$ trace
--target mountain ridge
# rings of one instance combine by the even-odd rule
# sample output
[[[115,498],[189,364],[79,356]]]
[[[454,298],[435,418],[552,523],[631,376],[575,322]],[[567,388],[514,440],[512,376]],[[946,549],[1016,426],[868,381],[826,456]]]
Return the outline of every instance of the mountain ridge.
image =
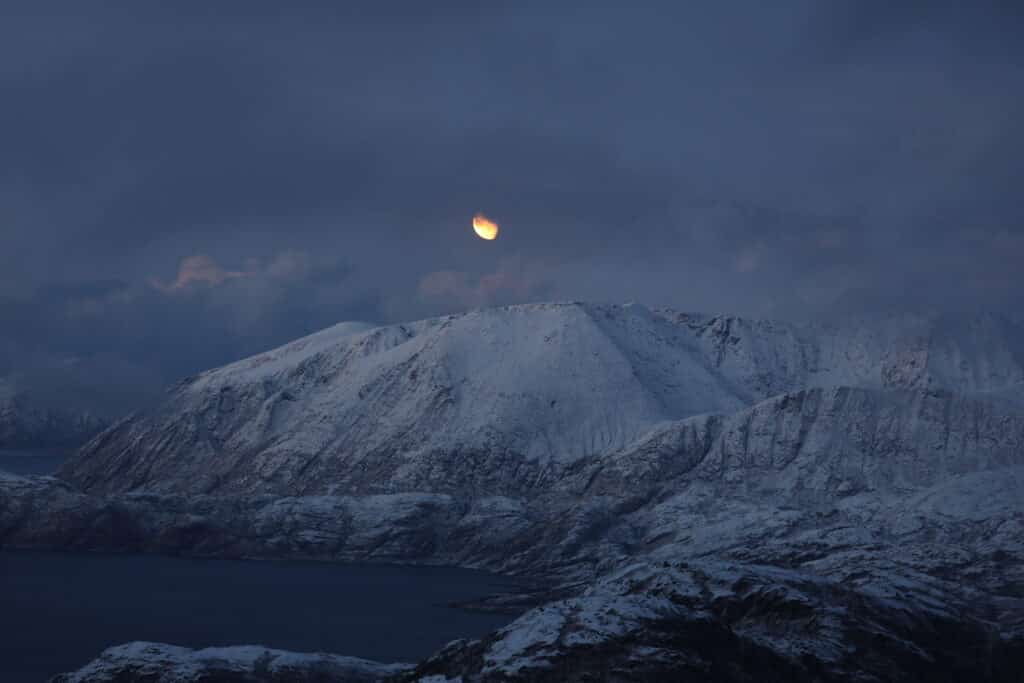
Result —
[[[1024,394],[1024,353],[1016,347],[1018,328],[1003,333],[1000,318],[969,319],[951,334],[945,325],[932,330],[927,318],[898,319],[876,329],[810,326],[650,310],[638,305],[617,306],[568,303],[520,305],[374,328],[343,324],[274,350],[192,377],[175,386],[162,406],[119,423],[87,445],[60,474],[88,490],[175,490],[201,492],[327,492],[332,486],[357,492],[384,478],[394,483],[429,459],[447,472],[485,454],[498,459],[494,466],[533,472],[505,492],[531,487],[528,479],[624,446],[656,425],[705,413],[732,414],[775,395],[810,387],[844,386],[886,389],[944,389],[999,400]]]

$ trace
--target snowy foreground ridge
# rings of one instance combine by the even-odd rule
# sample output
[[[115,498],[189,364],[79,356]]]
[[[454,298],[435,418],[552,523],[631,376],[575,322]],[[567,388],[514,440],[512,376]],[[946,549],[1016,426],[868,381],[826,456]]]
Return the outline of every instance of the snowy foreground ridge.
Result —
[[[379,681],[407,671],[411,666],[400,664],[387,665],[356,658],[322,654],[300,654],[252,646],[221,647],[196,650],[156,643],[136,642],[107,649],[97,660],[75,672],[58,676],[55,680],[60,683],[86,683],[99,680],[109,680],[118,675],[131,677],[126,680],[224,681],[245,681],[258,674],[272,680],[305,680],[364,682]]]
[[[1024,323],[999,316],[907,316],[812,326],[575,303],[513,306],[382,328],[345,324],[177,384],[159,408],[124,419],[95,438],[54,478],[0,477],[0,544],[11,547],[101,548],[234,557],[302,557],[454,564],[514,573],[561,585],[560,599],[532,608],[509,626],[478,641],[458,641],[416,665],[322,674],[327,655],[294,656],[284,674],[265,663],[271,655],[224,657],[142,643],[113,649],[66,680],[133,680],[157,658],[168,665],[145,680],[411,680],[1018,681],[1024,668]],[[212,675],[230,659],[234,673]]]

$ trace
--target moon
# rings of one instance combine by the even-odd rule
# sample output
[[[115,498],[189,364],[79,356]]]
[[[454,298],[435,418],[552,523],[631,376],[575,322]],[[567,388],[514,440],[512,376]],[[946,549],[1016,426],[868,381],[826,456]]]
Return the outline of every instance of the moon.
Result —
[[[482,214],[478,213],[473,217],[472,222],[473,228],[476,234],[482,239],[490,241],[497,238],[499,231],[499,226]]]

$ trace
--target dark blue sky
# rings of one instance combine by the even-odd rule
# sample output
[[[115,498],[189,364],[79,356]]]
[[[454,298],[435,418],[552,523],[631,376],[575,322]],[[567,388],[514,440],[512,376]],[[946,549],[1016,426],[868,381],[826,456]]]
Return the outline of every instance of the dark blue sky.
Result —
[[[253,352],[343,319],[393,321],[483,305],[543,299],[595,299],[764,316],[806,317],[846,311],[1014,309],[1024,298],[1024,209],[1019,188],[1024,150],[1024,11],[1017,2],[909,2],[793,0],[788,2],[492,3],[377,0],[322,3],[5,3],[0,24],[0,374],[49,393],[128,404],[178,376]],[[473,239],[468,221],[480,210],[502,223],[502,237],[492,244]]]

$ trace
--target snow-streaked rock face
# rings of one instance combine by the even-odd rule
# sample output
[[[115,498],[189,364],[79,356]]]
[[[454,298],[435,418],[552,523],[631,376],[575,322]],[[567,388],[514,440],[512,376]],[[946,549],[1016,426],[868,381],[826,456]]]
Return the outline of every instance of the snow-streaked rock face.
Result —
[[[842,497],[868,490],[896,495],[940,483],[956,475],[1024,463],[1024,410],[941,391],[875,390],[833,386],[785,393],[728,416],[702,416],[660,425],[633,443],[582,464],[587,490],[618,490],[648,486],[680,474],[690,474],[689,479],[726,487],[728,495],[758,493],[762,498],[776,502]]]
[[[242,557],[304,557],[456,564],[558,581],[573,596],[532,610],[507,628],[479,641],[453,643],[412,672],[397,672],[396,681],[621,680],[1012,680],[1024,666],[1024,370],[1020,321],[997,317],[899,317],[834,325],[802,326],[623,307],[566,304],[510,307],[367,331],[345,326],[183,382],[157,412],[132,417],[99,436],[56,478],[0,477],[0,543],[14,547],[84,547]]]
[[[358,493],[427,490],[478,495],[521,495],[546,486],[569,464],[626,446],[660,424],[706,413],[730,414],[780,393],[831,386],[941,390],[994,397],[1017,397],[1024,382],[1020,327],[1005,319],[892,318],[865,325],[818,327],[652,311],[636,305],[539,304],[486,310],[372,330],[356,325],[340,325],[284,347],[192,378],[176,386],[160,409],[125,420],[95,439],[61,474],[90,492],[137,490],[198,493]]]

